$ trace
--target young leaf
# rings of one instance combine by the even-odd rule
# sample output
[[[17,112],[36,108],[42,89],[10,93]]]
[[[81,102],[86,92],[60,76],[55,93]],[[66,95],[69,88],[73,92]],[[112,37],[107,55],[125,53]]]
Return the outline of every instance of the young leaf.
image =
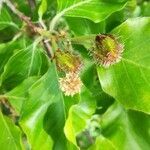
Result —
[[[150,38],[150,18],[140,18],[130,19],[125,22],[114,30],[112,33],[117,35],[121,38],[124,43],[124,48],[123,57],[121,62],[106,69],[104,68],[98,68],[98,72],[100,81],[102,86],[105,92],[109,94],[119,101],[127,108],[128,108],[145,112],[150,114],[150,105],[149,101],[150,97],[149,90],[150,92],[150,66],[149,68],[150,60],[149,54],[150,48],[150,44],[149,40]]]
[[[66,138],[64,134],[64,126],[67,118],[68,108],[69,110],[68,106],[69,106],[76,102],[76,98],[68,98],[61,96],[62,97],[55,96],[54,99],[55,103],[54,103],[49,107],[44,119],[44,127],[47,133],[52,137],[54,141],[54,145],[53,148],[56,149],[60,149],[64,150],[69,149],[73,150],[74,149],[74,145],[69,142]],[[61,95],[61,91],[60,91],[57,93]],[[68,104],[65,104],[66,103]]]
[[[39,18],[42,18],[43,14],[46,12],[47,8],[47,0],[42,0],[38,11]]]

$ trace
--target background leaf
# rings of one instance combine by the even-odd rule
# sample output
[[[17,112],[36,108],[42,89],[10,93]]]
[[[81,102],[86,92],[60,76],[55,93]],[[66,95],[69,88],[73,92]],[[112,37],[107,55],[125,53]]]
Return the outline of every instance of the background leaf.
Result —
[[[102,117],[101,123],[102,131],[102,135],[110,140],[116,148],[117,149],[125,150],[128,149],[144,150],[148,150],[150,146],[150,143],[148,139],[150,138],[150,133],[148,132],[150,128],[150,116],[144,113],[136,111],[129,110],[125,110],[121,105],[116,103],[108,109],[108,110]]]

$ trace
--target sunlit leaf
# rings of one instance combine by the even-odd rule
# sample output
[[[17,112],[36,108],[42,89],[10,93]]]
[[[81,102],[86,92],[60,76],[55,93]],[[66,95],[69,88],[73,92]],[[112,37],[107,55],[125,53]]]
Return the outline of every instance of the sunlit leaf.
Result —
[[[69,141],[70,141],[75,145],[78,147],[77,145],[76,138],[77,133],[78,133],[85,129],[88,119],[90,119],[95,110],[96,106],[96,102],[93,98],[92,100],[92,95],[85,87],[80,95],[80,102],[77,104],[72,106],[69,111],[69,115],[66,121],[65,127],[64,130],[65,134]]]
[[[88,149],[91,150],[116,150],[116,149],[112,142],[106,138],[101,135],[100,136],[96,138],[96,140],[95,144],[94,144]]]
[[[41,3],[41,4],[38,11],[39,17],[42,18],[43,14],[46,12],[47,8],[47,0],[42,0]]]
[[[111,2],[106,2],[102,0],[83,0],[85,1],[80,0],[76,1],[77,0],[58,0],[58,10],[59,12],[64,14],[65,16],[76,17],[86,18],[91,20],[95,22],[99,22],[103,20],[107,17],[114,12],[119,10],[123,8],[125,3]]]
[[[43,76],[34,84],[28,89],[29,93],[27,97],[27,99],[23,105],[20,122],[20,124],[23,130],[26,134],[30,144],[31,144],[32,149],[36,150],[45,149],[51,149],[53,145],[52,146],[52,141],[49,135],[44,131],[43,127],[43,123],[44,115],[45,115],[50,104],[54,103],[56,99],[54,98],[58,97],[57,98],[61,97],[61,96],[57,90],[59,90],[58,86],[58,82],[56,78],[57,77],[55,67],[53,64],[50,67],[50,68],[47,73]]]
[[[112,33],[115,34],[121,38],[124,43],[124,50],[121,62],[110,67],[106,69],[104,68],[99,67],[98,70],[99,77],[100,81],[105,92],[109,94],[122,103],[126,108],[130,108],[136,110],[142,111],[146,113],[150,113],[150,105],[149,101],[150,97],[149,90],[150,92],[150,66],[149,68],[150,60],[149,54],[150,48],[150,41],[149,43],[150,35],[150,18],[137,18],[135,19],[130,19],[115,29]]]

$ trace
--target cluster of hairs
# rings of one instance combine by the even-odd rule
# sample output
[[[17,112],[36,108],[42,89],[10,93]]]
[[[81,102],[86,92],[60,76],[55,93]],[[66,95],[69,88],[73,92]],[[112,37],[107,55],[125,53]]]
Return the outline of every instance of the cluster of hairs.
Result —
[[[119,62],[120,61],[122,57],[122,53],[124,49],[124,48],[123,44],[120,43],[117,38],[112,35],[108,34],[100,34],[95,37],[95,41],[93,46],[90,50],[90,56],[92,56],[96,64],[104,67],[107,68],[112,65]]]

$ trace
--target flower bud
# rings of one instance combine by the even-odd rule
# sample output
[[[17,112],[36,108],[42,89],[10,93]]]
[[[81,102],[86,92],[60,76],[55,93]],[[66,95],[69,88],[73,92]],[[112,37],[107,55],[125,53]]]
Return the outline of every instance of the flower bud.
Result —
[[[68,72],[64,78],[60,78],[59,81],[61,91],[62,90],[66,96],[74,96],[75,94],[80,93],[81,88],[82,84],[81,80],[78,74],[77,74],[73,72],[69,72],[69,74]]]
[[[57,51],[55,54],[56,60],[56,64],[58,69],[62,71],[69,72],[79,72],[81,68],[82,64],[79,56],[71,53],[68,51]]]
[[[90,50],[90,53],[93,57],[96,63],[96,64],[101,65],[105,67],[109,67],[109,66],[118,62],[121,60],[121,56],[123,51],[123,45],[119,43],[117,39],[112,35],[102,34],[98,35],[97,35],[95,39],[95,43],[93,48],[91,52]]]

